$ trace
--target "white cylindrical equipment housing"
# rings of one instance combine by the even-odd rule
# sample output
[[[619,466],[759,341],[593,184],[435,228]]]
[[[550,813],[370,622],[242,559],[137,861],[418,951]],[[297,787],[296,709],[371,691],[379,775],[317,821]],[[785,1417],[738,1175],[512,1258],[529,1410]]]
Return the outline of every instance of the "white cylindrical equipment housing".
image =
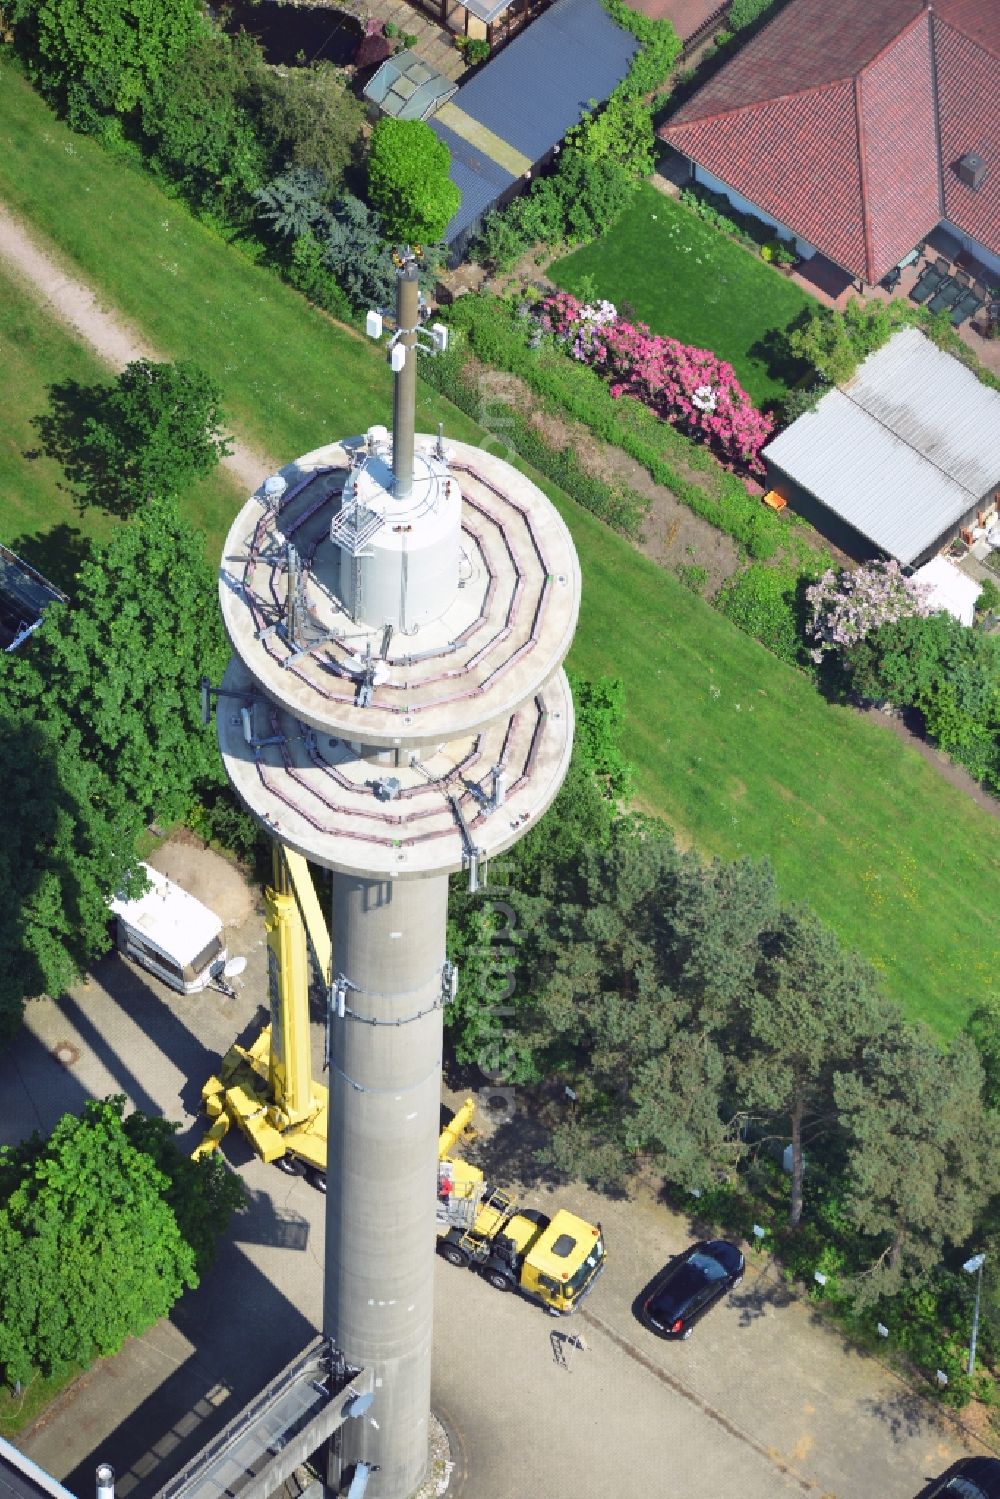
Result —
[[[373,439],[370,433],[368,455],[350,472],[344,487],[341,515],[348,515],[355,506],[356,521],[349,532],[335,528],[331,535],[340,552],[338,595],[353,618],[375,627],[392,626],[394,630],[410,631],[442,616],[452,604],[458,591],[461,536],[461,490],[445,462],[433,451],[415,451],[412,490],[403,500],[395,497],[390,442]],[[347,535],[358,538],[357,550],[344,540]]]

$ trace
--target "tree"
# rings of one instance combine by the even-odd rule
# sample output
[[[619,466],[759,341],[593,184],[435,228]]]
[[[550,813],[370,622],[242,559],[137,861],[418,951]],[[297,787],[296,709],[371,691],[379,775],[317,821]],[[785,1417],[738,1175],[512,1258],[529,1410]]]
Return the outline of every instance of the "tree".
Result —
[[[394,270],[390,251],[380,219],[366,204],[351,195],[344,195],[327,218],[322,239],[324,262],[355,307],[389,306],[393,301]]]
[[[643,99],[630,96],[617,88],[602,108],[598,108],[595,101],[591,101],[591,112],[586,114],[580,124],[567,132],[566,141],[590,161],[606,160],[616,164],[631,177],[638,179],[647,177],[653,170],[656,154],[651,109]]]
[[[80,732],[61,711],[52,719],[40,705],[42,681],[29,660],[0,655],[0,761],[3,765],[6,811],[4,838],[0,842],[0,882],[5,896],[0,908],[0,1044],[12,1038],[21,1024],[25,998],[42,993],[57,994],[75,980],[84,964],[109,947],[107,899],[135,873],[135,842],[141,827],[140,814],[112,770],[84,758]]]
[[[940,746],[992,789],[1000,790],[1000,638],[967,628],[946,611],[928,615],[914,615],[894,621],[872,632],[845,652],[845,664],[854,691],[864,697],[886,697],[899,704],[915,706],[922,712],[927,729]]]
[[[74,603],[51,605],[27,655],[0,655],[0,746],[9,801],[5,837],[0,847],[0,875],[6,895],[0,919],[0,1030],[14,1032],[24,998],[42,992],[56,994],[76,978],[82,965],[109,947],[107,902],[135,870],[135,843],[143,825],[156,815],[170,820],[185,813],[199,784],[217,784],[221,775],[213,734],[201,724],[197,683],[203,673],[218,681],[229,655],[215,603],[215,578],[206,561],[202,538],[182,521],[173,501],[157,501],[90,551],[78,574]]]
[[[843,312],[824,307],[802,314],[787,334],[788,351],[793,358],[807,362],[823,381],[840,386],[850,378],[859,362],[884,344],[898,328],[913,320],[910,308],[901,300],[867,302],[860,298],[852,298]]]
[[[886,1011],[876,992],[874,973],[856,952],[846,952],[832,932],[804,907],[782,910],[772,924],[760,933],[755,974],[742,1002],[742,1022],[735,1068],[738,1090],[751,1109],[788,1122],[792,1156],[789,1226],[798,1227],[803,1211],[803,1141],[806,1130],[830,1125],[834,1117],[833,1090],[835,1073],[847,1066],[885,1021]]]
[[[992,995],[973,1011],[968,1020],[965,1029],[975,1044],[984,1074],[984,1085],[983,1096],[987,1106],[995,1111],[1000,1111],[1000,997]]]
[[[234,1213],[247,1211],[249,1196],[239,1176],[228,1167],[223,1156],[215,1152],[196,1161],[179,1149],[174,1138],[181,1127],[179,1123],[160,1117],[150,1118],[135,1109],[123,1119],[124,1131],[130,1143],[156,1166],[166,1179],[164,1199],[174,1215],[183,1240],[193,1252],[196,1273],[201,1276],[215,1260],[220,1236],[226,1230]],[[124,1099],[114,1099],[113,1105],[124,1104]]]
[[[170,1182],[151,1159],[130,1144],[122,1122],[124,1098],[86,1104],[82,1117],[63,1116],[46,1142],[36,1142],[13,1162],[5,1149],[2,1174],[8,1178],[20,1169],[19,1179],[0,1209],[0,1253],[4,1267],[4,1300],[0,1331],[0,1367],[8,1384],[29,1378],[32,1368],[57,1377],[73,1364],[87,1364],[96,1356],[117,1353],[128,1336],[141,1333],[166,1313],[186,1288],[197,1284],[194,1251],[186,1243],[165,1197]]]
[[[270,224],[280,237],[293,240],[312,232],[329,221],[329,186],[322,174],[311,168],[294,167],[286,170],[268,181],[256,194],[258,216]]]
[[[50,389],[50,411],[35,421],[47,453],[62,464],[69,478],[77,484],[80,503],[100,505],[117,515],[129,516],[149,500],[179,494],[196,479],[207,475],[232,448],[230,439],[221,435],[223,419],[218,388],[213,380],[191,361],[160,365],[140,359],[129,364],[111,384],[90,387],[56,386]]]
[[[13,11],[17,41],[33,76],[57,102],[75,104],[78,112],[89,106],[103,113],[126,114],[133,110],[147,89],[169,74],[196,33],[206,24],[200,0],[14,0]]]
[[[634,197],[636,183],[616,162],[606,159],[591,160],[572,147],[566,147],[561,154],[558,168],[551,180],[562,211],[566,237],[572,240],[586,240],[612,227],[622,216]]]
[[[878,561],[851,569],[828,569],[806,591],[806,600],[812,613],[805,631],[815,643],[811,653],[817,665],[826,653],[838,652],[842,655],[884,626],[911,616],[926,617],[929,612],[927,587],[904,575],[898,563],[894,560]]]
[[[947,1053],[928,1030],[896,1019],[883,1036],[875,1037],[863,1050],[860,1071],[840,1074],[834,1080],[834,1097],[849,1138],[847,1209],[856,1226],[875,1241],[875,1258],[857,1290],[860,1304],[924,1283],[950,1246],[964,1245],[997,1179],[1000,1157],[995,1124],[982,1103],[983,1074],[972,1039],[961,1034]]]
[[[462,195],[449,178],[450,156],[448,149],[426,122],[383,117],[372,130],[368,163],[368,187],[371,203],[381,218],[390,239],[399,243],[425,244],[440,240],[448,223],[460,205]]]
[[[266,172],[269,158],[268,144],[258,133],[254,113],[258,80],[267,72],[258,42],[244,32],[233,38],[218,30],[198,33],[171,70],[151,83],[142,100],[142,127],[154,146],[155,159],[165,175],[181,184],[189,200],[201,208],[219,205],[231,215],[239,213],[245,201],[255,193]]]
[[[642,1156],[673,1181],[689,1187],[709,1185],[717,1170],[731,1170],[741,1150],[723,1110],[726,1071],[721,1040],[734,994],[752,968],[759,900],[769,909],[772,880],[766,869],[761,880],[751,865],[703,867],[693,855],[679,855],[669,835],[623,821],[615,825],[607,848],[586,851],[549,900],[541,898],[526,913],[519,991],[525,996],[517,1013],[517,1037],[531,1046],[536,1074],[563,1078],[576,1093],[572,1116],[554,1131],[553,1157],[563,1169],[583,1171],[591,1180],[619,1184]],[[733,897],[745,892],[746,905]]]
[[[45,720],[75,744],[89,767],[102,767],[144,822],[156,816],[170,820],[187,810],[196,782],[217,780],[220,774],[214,736],[201,722],[197,683],[203,673],[218,681],[229,655],[215,603],[216,579],[205,558],[203,538],[183,521],[174,501],[151,501],[136,519],[114,532],[109,540],[96,545],[80,570],[75,603],[52,605],[34,639],[30,672],[12,675],[9,704],[25,720]]]
[[[306,68],[261,69],[256,76],[257,98],[255,111],[260,139],[267,145],[273,167],[298,168],[318,173],[325,180],[329,196],[337,190],[353,157],[365,118],[363,102],[348,89],[344,74],[331,64],[321,62]]]

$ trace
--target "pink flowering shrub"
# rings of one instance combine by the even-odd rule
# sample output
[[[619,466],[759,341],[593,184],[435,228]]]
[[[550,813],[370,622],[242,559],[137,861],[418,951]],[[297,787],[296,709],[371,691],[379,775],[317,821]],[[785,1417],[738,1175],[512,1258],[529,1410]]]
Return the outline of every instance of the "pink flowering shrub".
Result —
[[[910,616],[928,617],[930,588],[904,576],[897,561],[874,563],[838,573],[829,568],[805,593],[813,614],[807,626],[807,634],[816,644],[809,654],[818,664],[826,653],[852,646],[882,626]]]
[[[773,421],[754,407],[747,392],[739,385],[733,367],[709,351],[686,346],[676,340],[653,334],[645,323],[632,324],[619,317],[612,303],[585,304],[562,290],[543,299],[536,314],[539,327],[567,345],[569,354],[610,379],[610,394],[616,398],[628,394],[641,400],[665,420],[685,425],[690,432],[701,434],[726,457],[743,462],[756,471],[763,471],[758,454],[773,429]]]

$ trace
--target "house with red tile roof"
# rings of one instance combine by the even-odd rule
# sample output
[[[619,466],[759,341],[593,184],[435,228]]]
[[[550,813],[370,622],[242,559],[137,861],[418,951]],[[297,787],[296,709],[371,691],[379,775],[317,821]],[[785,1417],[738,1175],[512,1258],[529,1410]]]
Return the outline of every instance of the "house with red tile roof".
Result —
[[[692,162],[695,178],[795,239],[804,257],[819,251],[862,282],[876,284],[939,224],[1000,281],[1000,0],[793,0],[660,128],[659,136]]]

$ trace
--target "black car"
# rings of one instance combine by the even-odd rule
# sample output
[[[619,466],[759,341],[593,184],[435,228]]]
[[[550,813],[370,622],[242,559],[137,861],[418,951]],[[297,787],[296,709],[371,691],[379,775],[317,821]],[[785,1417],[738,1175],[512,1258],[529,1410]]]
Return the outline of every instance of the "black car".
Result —
[[[643,1319],[650,1328],[661,1336],[686,1339],[691,1336],[694,1324],[718,1301],[743,1281],[744,1256],[737,1246],[724,1240],[699,1241],[669,1264],[654,1284],[643,1304]]]
[[[954,1464],[936,1485],[931,1487],[927,1499],[984,1499],[1000,1499],[1000,1459],[985,1457],[971,1457]]]

